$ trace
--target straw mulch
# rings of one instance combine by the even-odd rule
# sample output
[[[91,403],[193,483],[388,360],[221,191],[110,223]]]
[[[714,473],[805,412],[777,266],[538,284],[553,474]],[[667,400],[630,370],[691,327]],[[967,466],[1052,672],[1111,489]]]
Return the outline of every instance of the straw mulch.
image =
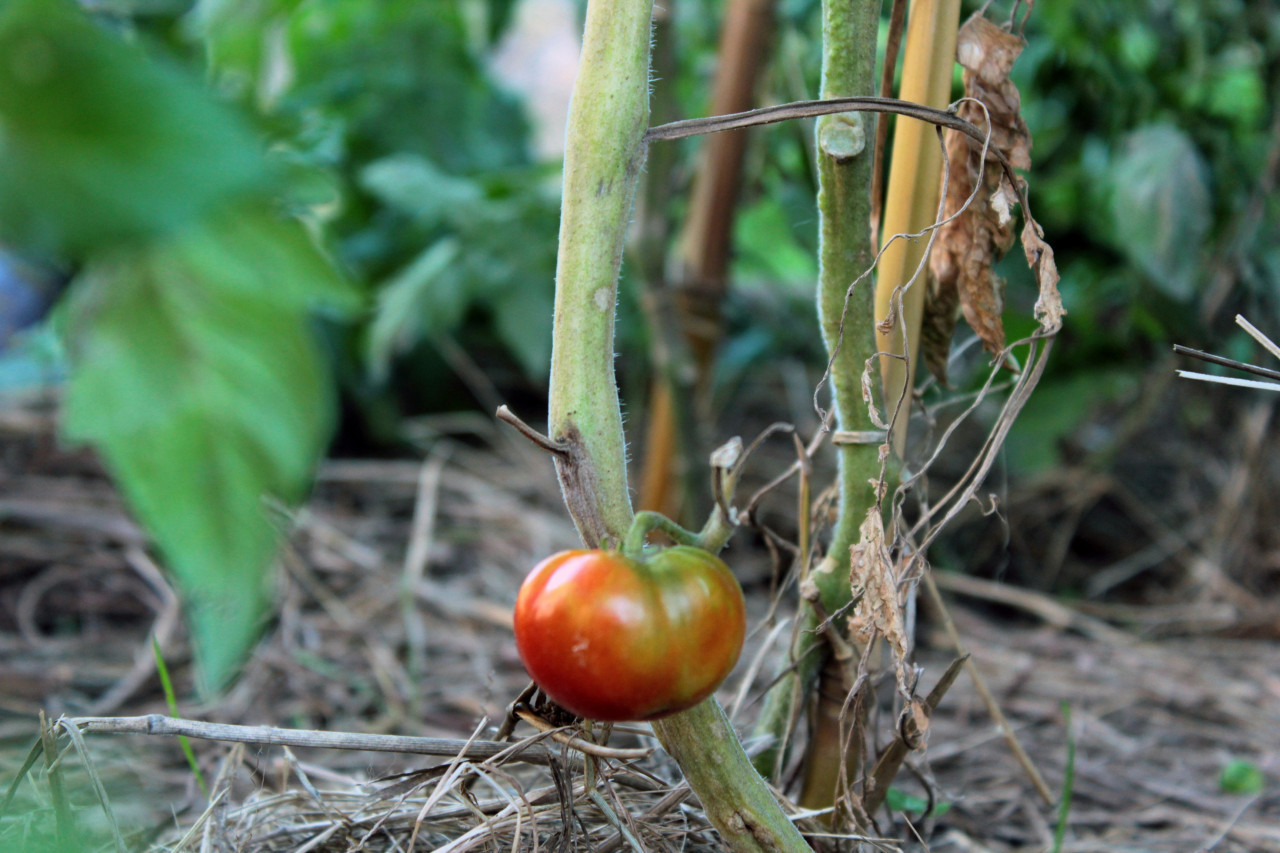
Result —
[[[224,695],[204,704],[193,698],[189,655],[175,597],[92,455],[58,447],[48,409],[34,405],[0,415],[0,790],[8,786],[39,733],[38,715],[111,718],[167,713],[150,641],[154,636],[174,677],[181,717],[200,722],[444,739],[454,757],[192,740],[209,796],[202,792],[173,737],[90,734],[49,773],[39,761],[0,826],[0,849],[15,849],[59,805],[52,783],[96,849],[113,850],[111,829],[86,770],[95,770],[128,848],[160,851],[277,851],[544,850],[717,850],[717,840],[673,765],[659,749],[641,758],[600,757],[589,772],[580,753],[521,723],[511,739],[526,749],[499,758],[456,757],[466,741],[490,741],[511,702],[528,684],[510,639],[510,607],[523,573],[542,555],[577,543],[545,457],[482,417],[418,423],[420,461],[330,461],[307,508],[280,521],[290,531],[278,581],[278,611],[239,681]],[[1063,851],[1280,851],[1280,652],[1272,638],[1225,639],[1220,631],[1145,641],[1090,612],[1008,585],[951,579],[950,608],[968,650],[1052,791],[1060,792],[1075,749]],[[1059,807],[1041,802],[963,674],[933,719],[927,750],[898,781],[904,794],[935,798],[935,815],[882,812],[874,841],[813,840],[830,849],[1001,851],[1053,849]],[[721,699],[748,733],[759,693],[782,654],[786,631],[762,624]],[[762,548],[744,533],[729,550],[757,618],[767,613],[772,571]],[[955,654],[937,621],[923,611],[918,636],[926,690]],[[1219,777],[1233,759],[1262,770],[1261,792],[1225,793]],[[623,750],[653,747],[642,727],[622,727],[608,743]]]

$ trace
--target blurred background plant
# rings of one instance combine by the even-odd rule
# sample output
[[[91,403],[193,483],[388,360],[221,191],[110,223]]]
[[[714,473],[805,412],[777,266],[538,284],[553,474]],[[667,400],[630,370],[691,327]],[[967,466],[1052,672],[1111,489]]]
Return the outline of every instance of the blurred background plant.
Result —
[[[165,455],[219,459],[208,491],[232,518],[255,517],[261,492],[296,501],[336,426],[340,453],[401,453],[413,415],[491,407],[499,400],[536,412],[545,398],[558,202],[557,138],[583,4],[580,0],[386,0],[370,3],[287,0],[122,0],[51,4],[0,2],[0,190],[1,388],[11,394],[50,384],[67,388],[67,435],[97,442],[172,560],[201,540],[222,557],[188,560],[185,578],[196,589],[217,564],[266,564],[274,537],[264,521],[248,554],[172,507],[178,484],[204,475],[189,469],[158,482],[148,461]],[[1160,545],[1155,529],[1176,529],[1214,491],[1212,481],[1168,492],[1176,451],[1143,462],[1125,450],[1154,429],[1168,442],[1231,436],[1252,395],[1170,385],[1174,340],[1249,361],[1255,351],[1230,321],[1241,312],[1263,329],[1280,329],[1280,97],[1280,11],[1263,2],[1085,2],[1039,6],[1026,23],[1027,48],[1013,69],[1035,145],[1031,196],[1058,251],[1068,322],[1047,374],[1009,439],[1003,488],[1011,516],[962,526],[937,552],[940,565],[1015,576],[1039,586],[1082,595],[1090,562],[1124,559]],[[824,362],[813,314],[816,233],[811,128],[800,122],[752,131],[745,152],[706,409],[719,434],[778,417],[815,427],[809,396]],[[671,119],[707,114],[720,34],[722,0],[674,0],[657,36],[671,55],[654,81]],[[754,100],[760,105],[812,97],[818,88],[818,0],[776,0]],[[632,414],[646,411],[656,334],[646,326],[638,259],[626,265],[619,345],[624,398]],[[672,269],[702,142],[672,145],[657,270]],[[1148,463],[1136,500],[1179,499],[1137,538],[1105,527],[1133,522],[1108,481],[1084,480]],[[1019,257],[1005,264],[1010,340],[1029,328],[1034,289]],[[925,403],[943,402],[981,376],[979,351],[963,331],[954,349],[951,392],[925,385]],[[195,379],[204,394],[181,395],[181,412],[162,429],[156,414],[175,413],[171,392]],[[1277,566],[1237,581],[1260,593],[1276,587]],[[246,619],[238,657],[261,613],[261,595]],[[241,368],[263,371],[250,383],[229,380]],[[1038,535],[1065,518],[1071,534]],[[341,419],[321,416],[338,399]],[[221,450],[202,437],[218,428]]]

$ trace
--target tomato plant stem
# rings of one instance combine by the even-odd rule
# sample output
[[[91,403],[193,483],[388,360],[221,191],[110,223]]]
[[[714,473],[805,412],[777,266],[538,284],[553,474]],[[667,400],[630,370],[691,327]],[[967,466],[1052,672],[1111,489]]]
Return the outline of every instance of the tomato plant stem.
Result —
[[[654,530],[660,530],[669,536],[676,544],[702,547],[699,534],[689,531],[660,513],[652,511],[641,511],[636,514],[632,524],[623,541],[622,550],[628,556],[638,559],[642,557],[647,535]]]
[[[573,94],[567,132],[549,400],[549,436],[565,449],[555,460],[566,503],[587,546],[618,545],[631,526],[632,514],[626,477],[625,447],[613,363],[613,329],[618,273],[631,204],[643,158],[648,106],[649,31],[653,0],[589,0],[581,60]],[[731,849],[745,853],[776,851],[799,853],[810,849],[750,763],[721,707],[712,699],[654,723],[656,735],[681,768],[712,822]]]
[[[652,725],[656,735],[670,754],[676,756],[693,791],[698,794],[708,817],[720,832],[724,840],[734,851],[760,853],[811,853],[811,849],[779,807],[770,790],[755,771],[742,748],[732,725],[719,704],[713,698],[680,714],[654,721]]]
[[[829,376],[838,431],[872,432],[875,428],[862,397],[862,373],[875,352],[873,281],[866,273],[874,257],[870,231],[873,122],[862,112],[820,116],[816,126],[819,187],[819,282],[817,298],[821,330],[830,355]],[[870,482],[880,476],[878,444],[842,444],[837,446],[839,494],[839,514],[825,558],[809,574],[818,589],[825,613],[836,614],[851,601],[848,566],[850,546],[856,542],[861,523],[876,497]],[[820,97],[825,98],[871,95],[874,91],[875,43],[880,4],[877,0],[823,0],[823,61]],[[777,744],[785,743],[785,730],[799,717],[796,703],[810,697],[825,654],[806,654],[813,641],[812,631],[820,620],[804,601],[793,652],[797,667],[773,687],[758,725],[757,734],[772,734]],[[775,775],[785,756],[780,748],[763,753],[756,763],[765,775]]]
[[[817,122],[819,181],[819,320],[831,359],[829,370],[838,431],[875,431],[863,398],[861,380],[866,361],[875,354],[873,282],[869,276],[858,281],[871,265],[874,255],[869,229],[873,122],[865,113],[827,115]],[[874,90],[875,41],[880,3],[873,0],[824,0],[824,50],[821,98],[872,94]],[[837,446],[841,510],[827,554],[847,569],[850,547],[856,540],[860,524],[875,498],[870,481],[880,476],[877,444],[845,444]],[[847,571],[814,572],[827,613],[835,613],[851,599]]]
[[[555,461],[564,495],[582,539],[592,547],[620,542],[632,519],[627,483],[625,447],[614,367],[614,321],[618,275],[631,206],[644,153],[643,136],[648,119],[649,31],[653,0],[592,0],[587,7],[583,47],[568,118],[562,208],[557,263],[553,344],[549,396],[549,431],[552,438],[569,444],[572,453]]]

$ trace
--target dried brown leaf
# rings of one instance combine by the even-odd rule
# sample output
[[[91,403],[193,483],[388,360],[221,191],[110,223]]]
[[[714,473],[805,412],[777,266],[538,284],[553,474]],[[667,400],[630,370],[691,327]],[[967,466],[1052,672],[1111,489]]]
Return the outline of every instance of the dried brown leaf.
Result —
[[[945,357],[954,329],[955,302],[988,351],[998,354],[1005,346],[1005,335],[1002,322],[1004,283],[991,269],[1014,243],[1012,208],[1018,194],[1004,175],[994,153],[988,153],[985,164],[966,136],[952,132],[946,140],[946,155],[951,166],[944,210],[949,221],[940,228],[929,262],[937,283],[932,291],[941,304],[925,308],[930,327],[921,339],[931,338],[925,360],[940,381],[946,382]],[[991,127],[991,149],[1001,151],[1016,168],[1030,168],[1030,134],[1020,114],[1020,96],[1008,73],[1023,47],[1022,40],[977,15],[963,25],[958,36],[957,57],[963,67],[966,99],[958,108],[959,115],[980,127]]]
[[[1035,274],[1039,295],[1034,307],[1034,315],[1046,333],[1055,333],[1061,328],[1063,316],[1067,313],[1063,306],[1057,286],[1060,279],[1052,247],[1044,240],[1041,231],[1036,223],[1028,221],[1022,232],[1021,239],[1027,261]]]
[[[850,548],[850,582],[858,599],[849,623],[852,635],[864,643],[872,641],[877,635],[883,636],[893,650],[899,690],[909,700],[911,695],[907,660],[909,647],[902,607],[898,595],[898,587],[891,557],[886,542],[879,506],[871,506],[860,528],[860,541]]]
[[[947,369],[951,343],[960,314],[959,295],[953,279],[944,286],[931,268],[925,271],[928,287],[922,318],[920,337],[920,356],[927,368],[943,385],[947,385]]]
[[[866,362],[861,379],[862,398],[867,407],[869,417],[875,427],[885,430],[891,429],[889,425],[881,414],[876,404],[879,381],[879,375],[876,359],[872,358]],[[892,406],[896,405],[896,401],[887,401],[887,405]]]
[[[982,17],[973,16],[960,28],[957,43],[957,59],[964,69],[964,86],[966,96],[980,101],[986,105],[991,121],[993,146],[1004,152],[1015,168],[1030,169],[1031,136],[1020,114],[1020,93],[1009,77],[1012,67],[1025,45],[1020,37],[1006,31]],[[960,105],[960,114],[981,127],[986,125],[986,116],[979,106],[969,103]]]

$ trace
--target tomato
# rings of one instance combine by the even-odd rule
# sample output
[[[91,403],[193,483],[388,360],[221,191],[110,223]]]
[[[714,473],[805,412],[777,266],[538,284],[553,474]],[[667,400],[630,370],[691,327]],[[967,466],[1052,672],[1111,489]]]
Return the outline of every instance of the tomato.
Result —
[[[517,647],[526,668],[545,694],[566,709],[587,718],[604,721],[647,720],[684,710],[706,699],[728,675],[738,660],[745,636],[745,604],[740,586],[728,567],[714,555],[693,547],[678,545],[637,561],[617,551],[573,550],[552,555],[533,569],[519,591],[514,619]]]

